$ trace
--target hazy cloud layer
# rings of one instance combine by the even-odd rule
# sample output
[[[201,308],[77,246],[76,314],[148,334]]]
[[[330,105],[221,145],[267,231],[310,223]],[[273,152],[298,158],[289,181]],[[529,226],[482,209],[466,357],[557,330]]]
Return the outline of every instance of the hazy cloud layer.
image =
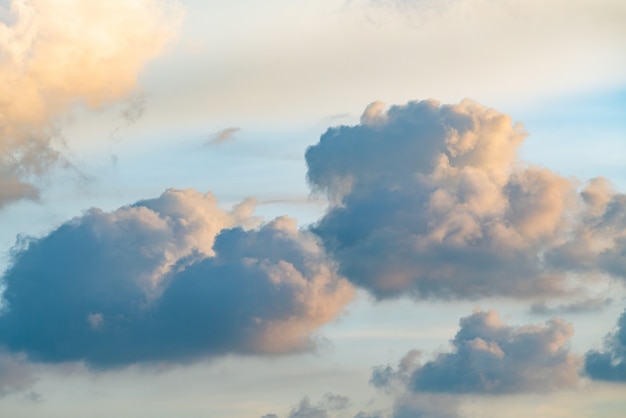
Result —
[[[20,354],[12,354],[6,352],[0,347],[0,397],[13,392],[22,391],[28,389],[35,381],[34,371],[24,355]]]
[[[604,344],[604,351],[599,351],[593,350],[588,352],[585,357],[585,371],[592,379],[617,382],[626,382],[626,310],[620,317],[617,324],[617,330],[613,333],[606,336]]]
[[[59,152],[58,129],[63,122],[60,118],[76,104],[96,108],[126,97],[135,86],[137,77],[147,60],[159,54],[174,35],[181,17],[180,7],[157,0],[87,2],[76,0],[59,1],[51,0],[13,0],[7,17],[0,22],[0,79],[3,83],[0,98],[0,207],[13,201],[26,198],[36,199],[39,193],[32,182],[62,158]],[[132,120],[134,113],[127,116]]]
[[[557,389],[575,387],[578,382],[580,360],[569,351],[568,343],[573,333],[572,326],[559,319],[552,319],[544,325],[530,325],[515,327],[502,323],[495,311],[478,311],[460,320],[460,329],[452,341],[453,351],[436,355],[433,359],[422,364],[418,361],[419,355],[414,351],[410,352],[401,360],[396,368],[389,366],[375,368],[370,381],[377,387],[387,389],[405,388],[412,393],[487,394],[502,394],[536,392],[541,393]]]
[[[596,297],[581,300],[570,303],[553,306],[549,306],[544,302],[540,302],[532,304],[529,311],[533,314],[540,315],[553,315],[576,314],[583,314],[601,311],[611,305],[613,301],[611,298]]]
[[[315,191],[327,194],[333,204],[312,229],[323,240],[325,248],[339,261],[341,273],[379,298],[408,294],[416,298],[475,298],[492,296],[545,297],[568,294],[576,291],[569,272],[600,272],[626,278],[620,254],[626,252],[624,241],[626,196],[612,192],[605,179],[594,179],[580,190],[575,182],[546,169],[527,165],[518,160],[517,152],[526,135],[521,126],[513,123],[509,116],[467,100],[455,105],[443,105],[430,99],[386,108],[379,101],[369,104],[358,125],[329,128],[318,143],[307,150],[308,180]]]
[[[156,361],[178,362],[225,353],[283,353],[313,348],[311,333],[323,324],[335,318],[352,297],[354,288],[337,275],[312,234],[297,229],[295,220],[283,217],[257,227],[258,220],[253,217],[254,201],[245,201],[228,212],[221,209],[211,194],[204,195],[191,190],[168,190],[162,196],[108,213],[92,209],[41,238],[28,240],[15,249],[12,264],[3,278],[5,309],[0,318],[0,342],[13,351],[25,352],[32,360],[44,362],[83,361],[97,367],[120,366],[137,362]]]

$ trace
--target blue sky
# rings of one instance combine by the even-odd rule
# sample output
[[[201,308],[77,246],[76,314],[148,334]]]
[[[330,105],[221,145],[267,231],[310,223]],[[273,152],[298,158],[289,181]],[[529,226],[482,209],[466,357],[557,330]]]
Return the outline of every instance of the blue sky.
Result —
[[[626,9],[621,1],[362,0],[284,1],[110,1],[105,5],[79,0],[0,0],[0,133],[0,265],[4,293],[0,329],[0,411],[14,417],[144,416],[227,417],[556,417],[619,417],[625,407],[626,329],[623,256],[626,122]]]

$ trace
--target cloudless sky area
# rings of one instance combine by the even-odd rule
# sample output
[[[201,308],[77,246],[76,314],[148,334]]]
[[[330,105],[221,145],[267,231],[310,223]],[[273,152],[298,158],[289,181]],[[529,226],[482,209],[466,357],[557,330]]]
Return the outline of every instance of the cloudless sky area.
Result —
[[[0,417],[378,418],[623,417],[626,403],[626,3],[620,0],[232,0],[0,0]]]

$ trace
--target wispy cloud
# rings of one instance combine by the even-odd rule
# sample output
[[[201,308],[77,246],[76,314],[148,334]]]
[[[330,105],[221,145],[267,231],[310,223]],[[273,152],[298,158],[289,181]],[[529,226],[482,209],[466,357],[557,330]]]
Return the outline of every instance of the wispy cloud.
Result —
[[[208,146],[221,144],[225,142],[231,141],[235,139],[235,134],[239,132],[241,129],[237,127],[231,127],[222,130],[212,135],[210,139],[205,145],[210,145]]]
[[[608,307],[613,303],[613,299],[609,298],[598,297],[594,298],[589,298],[573,302],[554,306],[550,306],[543,302],[533,303],[530,308],[530,313],[538,315],[553,315],[576,314],[582,314],[600,311]]]

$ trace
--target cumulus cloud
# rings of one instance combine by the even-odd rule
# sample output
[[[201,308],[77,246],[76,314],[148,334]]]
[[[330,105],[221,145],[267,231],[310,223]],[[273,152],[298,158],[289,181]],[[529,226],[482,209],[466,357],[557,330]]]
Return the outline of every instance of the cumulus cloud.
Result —
[[[616,382],[626,382],[626,311],[623,312],[618,321],[616,331],[606,336],[603,351],[592,350],[586,353],[585,360],[585,372],[591,379]]]
[[[298,230],[295,220],[283,216],[263,225],[253,216],[254,200],[245,201],[228,211],[221,209],[212,195],[188,190],[168,190],[158,198],[139,202],[110,213],[92,209],[41,238],[28,239],[15,249],[12,264],[4,275],[4,311],[0,317],[0,342],[14,352],[25,352],[33,362],[83,361],[95,367],[115,367],[140,362],[179,362],[228,353],[286,353],[314,348],[312,332],[338,315],[353,296],[353,287],[338,275],[311,233]]]
[[[339,263],[341,273],[379,298],[409,294],[413,297],[446,299],[503,296],[526,298],[568,295],[577,291],[573,273],[598,271],[626,278],[623,260],[626,225],[623,207],[626,197],[613,192],[603,179],[593,179],[580,191],[577,182],[545,169],[526,164],[518,159],[517,152],[526,135],[521,125],[513,124],[509,116],[468,100],[452,105],[442,105],[432,99],[390,107],[386,112],[379,101],[367,106],[359,125],[330,128],[321,137],[319,143],[307,149],[308,180],[315,192],[327,194],[333,204],[312,229],[322,240],[326,249]]]
[[[451,343],[454,349],[450,352],[437,354],[432,360],[420,363],[417,356],[411,353],[401,360],[396,369],[390,366],[374,368],[371,383],[380,388],[398,387],[404,388],[410,393],[471,394],[504,394],[538,392],[574,387],[578,384],[579,359],[569,352],[568,343],[573,333],[572,326],[559,319],[552,319],[544,325],[509,326],[503,323],[495,311],[477,311],[461,320],[459,330]]]
[[[59,153],[58,128],[62,122],[61,118],[76,105],[98,108],[127,96],[135,88],[137,76],[147,61],[161,53],[166,43],[174,36],[182,14],[178,6],[159,0],[88,2],[77,0],[13,0],[4,12],[8,17],[0,21],[0,78],[2,85],[0,100],[0,207],[18,199],[36,199],[39,193],[33,182],[64,157]],[[138,113],[134,111],[127,115],[131,120]]]

